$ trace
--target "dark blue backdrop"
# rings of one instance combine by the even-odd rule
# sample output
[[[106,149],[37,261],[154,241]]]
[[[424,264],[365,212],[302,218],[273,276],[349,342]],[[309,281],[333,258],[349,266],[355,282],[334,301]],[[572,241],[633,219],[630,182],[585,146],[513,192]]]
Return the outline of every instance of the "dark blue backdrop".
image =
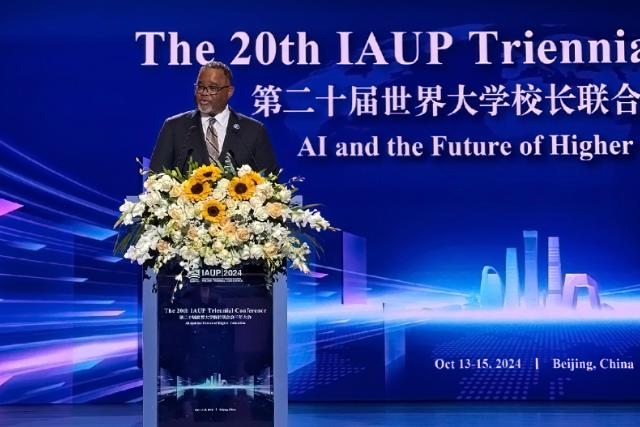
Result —
[[[405,0],[384,4],[345,1],[337,5],[301,5],[296,2],[215,3],[91,2],[4,4],[0,20],[2,102],[0,110],[0,402],[44,402],[135,401],[140,400],[138,268],[110,255],[115,234],[110,230],[123,197],[139,193],[141,181],[134,158],[149,156],[164,118],[192,108],[192,86],[199,66],[168,66],[168,48],[158,47],[158,66],[144,66],[144,45],[134,34],[141,31],[176,32],[193,47],[205,39],[215,43],[216,59],[230,63],[240,46],[229,39],[238,30],[255,37],[264,30],[278,39],[301,30],[319,44],[319,65],[233,65],[235,87],[232,108],[265,122],[286,177],[297,175],[308,177],[301,190],[306,200],[325,203],[324,215],[345,232],[322,239],[326,254],[314,261],[314,277],[290,276],[290,391],[292,399],[462,399],[639,398],[624,373],[569,373],[532,368],[535,356],[548,365],[554,357],[634,360],[638,356],[640,339],[635,316],[640,269],[637,259],[639,201],[635,195],[639,172],[637,155],[598,158],[584,163],[576,157],[436,158],[336,158],[329,144],[327,158],[297,157],[304,138],[326,134],[328,141],[366,141],[375,134],[383,141],[400,134],[405,140],[428,142],[431,134],[456,139],[527,141],[539,134],[575,134],[587,140],[597,133],[607,140],[638,138],[637,114],[616,114],[613,98],[625,82],[640,93],[638,64],[501,65],[494,49],[495,65],[474,65],[478,53],[467,37],[469,31],[498,30],[501,40],[524,39],[525,30],[533,30],[535,39],[616,39],[616,30],[624,28],[628,43],[640,37],[636,29],[637,6],[618,4],[571,6],[552,2],[482,5],[475,1],[419,5]],[[482,266],[493,265],[505,280],[505,247],[518,248],[521,288],[524,277],[522,230],[539,231],[539,289],[542,299],[547,285],[546,236],[560,236],[563,273],[587,273],[597,280],[603,304],[613,309],[577,324],[561,319],[538,331],[541,315],[475,320],[472,327],[444,309],[444,322],[433,309],[447,307],[477,314]],[[513,92],[516,84],[534,84],[547,96],[551,84],[570,86],[577,97],[579,85],[607,84],[610,113],[549,114],[548,99],[541,100],[542,115],[516,116],[514,107],[503,107],[494,118],[474,98],[475,116],[462,112],[450,116],[459,83],[479,94],[493,83]],[[338,66],[338,31],[352,31],[354,53],[373,30],[385,54],[392,51],[391,31],[445,31],[453,35],[454,45],[442,54],[444,64]],[[445,373],[434,369],[434,360],[438,358],[522,358],[527,367],[500,375],[481,371]],[[439,116],[418,115],[417,87],[441,85],[446,105]],[[378,87],[378,115],[350,114],[353,87]],[[404,85],[410,95],[407,115],[384,115],[384,89]],[[255,107],[257,85],[280,87],[281,112],[266,116]],[[330,85],[347,100],[336,102],[335,116],[328,118],[326,95]],[[487,391],[491,381],[503,385],[499,394]],[[287,113],[282,110],[309,108],[313,113]],[[523,387],[507,389],[508,380]],[[308,88],[308,93],[286,92]],[[566,101],[576,109],[577,99]],[[512,322],[524,324],[512,331]]]

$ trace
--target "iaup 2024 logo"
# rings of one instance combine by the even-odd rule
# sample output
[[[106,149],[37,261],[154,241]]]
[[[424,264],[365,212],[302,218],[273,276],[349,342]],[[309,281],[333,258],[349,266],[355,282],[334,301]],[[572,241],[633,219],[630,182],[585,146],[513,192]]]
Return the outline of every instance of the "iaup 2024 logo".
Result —
[[[199,268],[189,273],[187,276],[191,283],[237,283],[242,281],[242,269],[203,268]]]
[[[200,282],[201,280],[201,269],[194,269],[196,270],[192,270],[187,276],[190,282]]]

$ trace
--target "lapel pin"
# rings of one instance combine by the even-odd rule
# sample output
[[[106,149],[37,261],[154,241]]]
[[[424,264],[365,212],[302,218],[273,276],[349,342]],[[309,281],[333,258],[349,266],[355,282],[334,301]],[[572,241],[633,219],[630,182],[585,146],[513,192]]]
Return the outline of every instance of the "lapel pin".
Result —
[[[237,123],[233,125],[233,127],[235,130],[239,130],[240,128],[239,123],[238,125]]]

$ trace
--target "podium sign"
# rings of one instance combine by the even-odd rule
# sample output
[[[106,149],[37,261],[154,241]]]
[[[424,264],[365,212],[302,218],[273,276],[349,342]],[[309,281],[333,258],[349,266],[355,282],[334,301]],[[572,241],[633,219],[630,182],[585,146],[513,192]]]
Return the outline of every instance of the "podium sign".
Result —
[[[157,421],[159,427],[195,426],[246,427],[274,427],[273,334],[273,299],[266,287],[262,276],[233,269],[204,268],[191,275],[180,290],[173,292],[175,284],[173,275],[158,275],[158,356]]]

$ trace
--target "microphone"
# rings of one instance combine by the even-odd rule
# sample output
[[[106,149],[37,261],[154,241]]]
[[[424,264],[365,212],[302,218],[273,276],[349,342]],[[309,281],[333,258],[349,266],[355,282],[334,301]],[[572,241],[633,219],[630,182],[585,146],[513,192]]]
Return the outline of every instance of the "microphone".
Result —
[[[189,158],[190,158],[193,153],[194,149],[193,147],[190,147],[187,152],[185,158],[182,163],[180,170],[184,171]],[[190,137],[193,130],[197,128],[197,125],[191,125],[186,134],[184,140],[185,144],[186,144]]]
[[[189,148],[189,149],[181,166],[181,171],[184,171],[188,160],[191,156],[194,150],[193,148]]]
[[[233,150],[229,149],[226,154],[227,154],[225,161],[226,164],[227,160],[235,169],[238,169],[239,165],[236,159],[235,154]]]

